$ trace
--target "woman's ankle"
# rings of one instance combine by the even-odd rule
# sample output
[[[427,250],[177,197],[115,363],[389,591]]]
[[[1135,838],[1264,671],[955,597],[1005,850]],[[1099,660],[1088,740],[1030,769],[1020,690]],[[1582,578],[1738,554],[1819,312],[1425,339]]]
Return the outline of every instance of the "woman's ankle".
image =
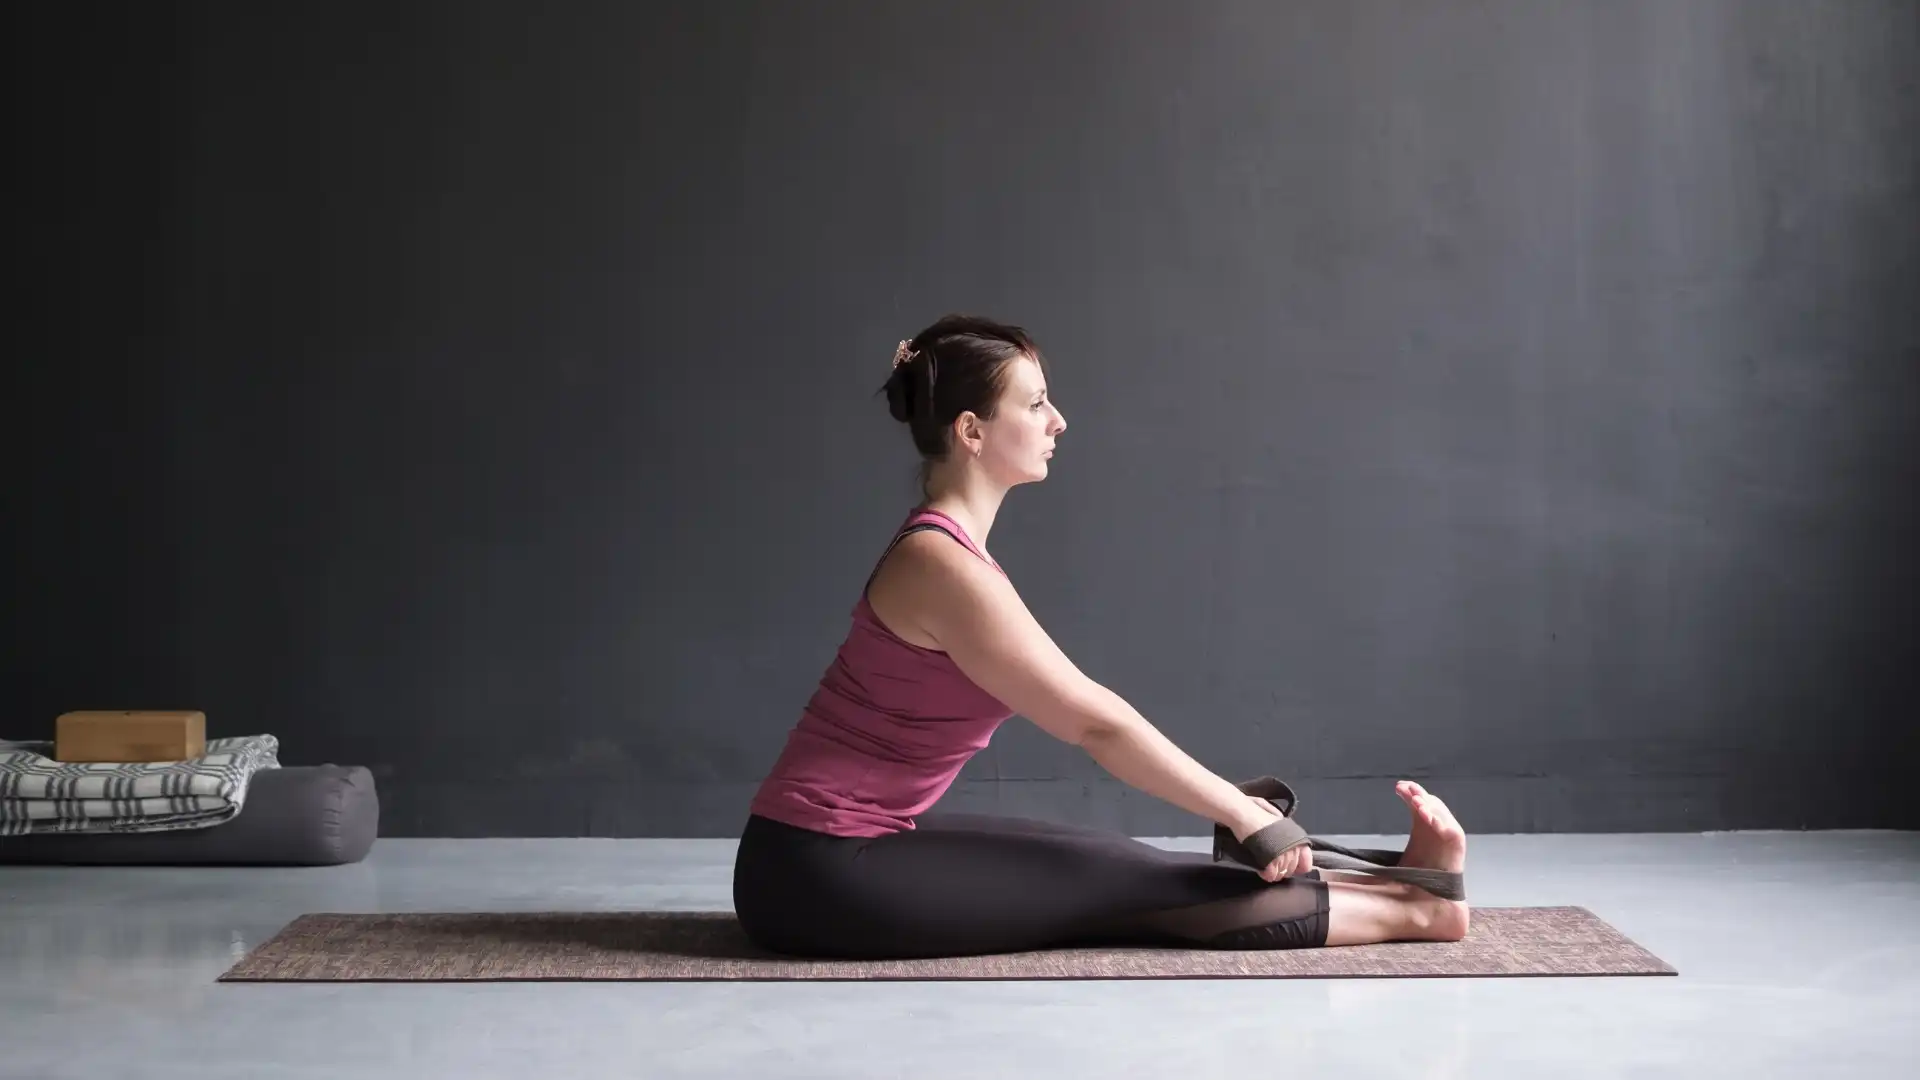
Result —
[[[1439,941],[1460,941],[1467,935],[1470,927],[1470,910],[1467,903],[1446,900],[1413,886],[1405,886],[1411,894],[1406,901],[1405,906],[1411,937],[1416,940]]]

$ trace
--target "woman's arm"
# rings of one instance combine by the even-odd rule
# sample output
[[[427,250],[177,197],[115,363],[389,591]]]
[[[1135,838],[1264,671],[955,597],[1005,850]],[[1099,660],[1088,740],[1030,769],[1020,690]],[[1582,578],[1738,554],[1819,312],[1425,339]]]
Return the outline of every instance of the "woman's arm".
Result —
[[[1135,788],[1232,830],[1240,840],[1275,820],[1277,814],[1262,801],[1251,798],[1183,752],[1125,700],[1081,672],[1037,623],[1007,579],[970,553],[948,541],[924,534],[903,540],[895,554],[913,566],[904,581],[918,628],[938,642],[964,674],[987,692],[1058,739],[1080,747],[1112,775]]]

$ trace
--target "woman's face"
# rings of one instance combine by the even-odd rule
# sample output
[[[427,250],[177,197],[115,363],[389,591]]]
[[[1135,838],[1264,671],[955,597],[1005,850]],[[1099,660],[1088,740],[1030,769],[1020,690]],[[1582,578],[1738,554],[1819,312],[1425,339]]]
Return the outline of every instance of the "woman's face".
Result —
[[[1022,356],[1008,364],[1006,383],[995,410],[994,418],[982,424],[978,462],[994,479],[1007,486],[1046,479],[1049,462],[1058,436],[1067,427],[1063,415],[1050,401],[1041,367],[1030,357]]]

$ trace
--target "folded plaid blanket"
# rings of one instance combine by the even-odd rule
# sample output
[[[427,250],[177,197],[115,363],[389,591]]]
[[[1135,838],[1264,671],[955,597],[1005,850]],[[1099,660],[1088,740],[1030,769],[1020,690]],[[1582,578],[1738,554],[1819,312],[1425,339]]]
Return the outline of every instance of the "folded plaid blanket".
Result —
[[[277,738],[267,734],[208,740],[204,755],[182,761],[142,763],[68,763],[50,759],[51,741],[0,741],[0,836],[40,833],[127,833],[201,828],[227,821],[241,811],[250,780],[259,769],[279,767]]]

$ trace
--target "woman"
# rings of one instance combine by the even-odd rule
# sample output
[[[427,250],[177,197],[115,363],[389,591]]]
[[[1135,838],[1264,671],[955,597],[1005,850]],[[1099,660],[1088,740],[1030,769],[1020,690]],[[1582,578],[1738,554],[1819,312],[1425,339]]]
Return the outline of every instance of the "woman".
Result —
[[[1045,363],[1023,330],[987,320],[949,315],[899,346],[885,390],[893,417],[907,424],[920,455],[924,502],[907,517],[854,605],[852,628],[752,802],[735,863],[735,911],[752,940],[773,952],[827,958],[904,958],[1001,952],[1090,943],[1134,943],[1216,948],[1290,948],[1400,940],[1457,940],[1467,932],[1468,906],[1409,884],[1313,869],[1313,849],[1297,842],[1256,869],[1157,847],[1102,830],[1033,820],[953,814],[922,818],[1001,723],[1016,713],[1084,751],[1119,780],[1220,825],[1221,845],[1243,853],[1293,826],[1272,803],[1245,793],[1183,753],[1125,701],[1078,671],[1040,627],[985,548],[998,508],[1012,486],[1043,480],[1065,419],[1047,394]],[[1411,782],[1396,786],[1412,815],[1410,843],[1398,866],[1464,872],[1465,836],[1444,804]]]

